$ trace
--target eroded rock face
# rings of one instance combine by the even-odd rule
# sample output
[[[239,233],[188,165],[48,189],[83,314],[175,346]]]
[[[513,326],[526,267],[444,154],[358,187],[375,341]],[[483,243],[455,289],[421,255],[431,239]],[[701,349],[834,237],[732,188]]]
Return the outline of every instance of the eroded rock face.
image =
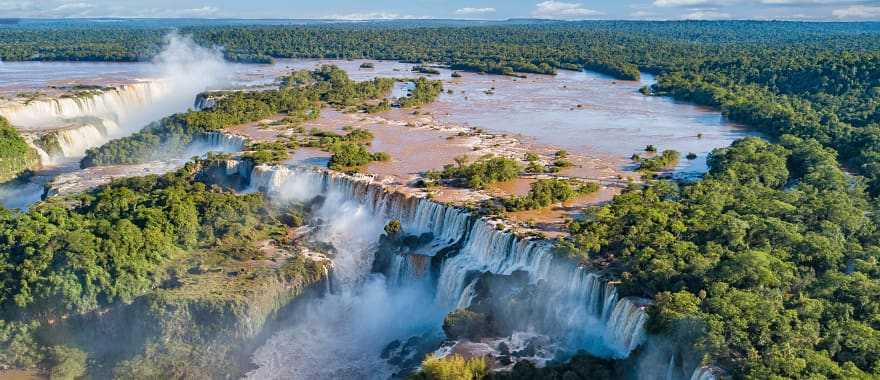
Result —
[[[332,264],[324,255],[306,250],[276,252],[275,259],[243,262],[232,260],[221,264],[196,258],[179,267],[167,268],[166,278],[158,288],[136,299],[130,304],[117,304],[102,310],[70,318],[52,327],[48,335],[79,344],[88,350],[90,359],[101,364],[90,369],[93,378],[141,378],[152,371],[188,371],[184,378],[234,378],[248,370],[250,354],[275,327],[277,323],[300,298],[324,291]]]

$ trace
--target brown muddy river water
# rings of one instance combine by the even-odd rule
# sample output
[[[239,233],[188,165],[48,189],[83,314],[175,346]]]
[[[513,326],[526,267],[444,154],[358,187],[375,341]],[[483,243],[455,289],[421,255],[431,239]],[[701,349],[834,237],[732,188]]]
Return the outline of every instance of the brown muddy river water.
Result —
[[[643,151],[647,144],[655,145],[659,150],[674,149],[685,155],[692,152],[699,156],[694,160],[681,159],[676,172],[684,175],[705,172],[706,156],[712,149],[729,145],[735,139],[754,134],[726,120],[719,112],[661,97],[644,96],[637,90],[654,79],[646,74],[641,82],[615,80],[597,73],[560,70],[556,76],[530,75],[526,78],[467,73],[453,79],[451,70],[440,68],[440,75],[425,75],[411,71],[414,64],[386,61],[372,61],[374,68],[361,68],[362,60],[334,60],[284,59],[270,65],[229,64],[232,80],[226,85],[234,87],[266,85],[293,69],[312,69],[324,64],[333,64],[345,69],[353,80],[365,80],[378,77],[414,78],[424,76],[444,81],[445,92],[434,103],[421,108],[418,115],[412,115],[410,110],[394,110],[377,115],[346,115],[331,111],[315,123],[321,128],[338,129],[347,124],[368,128],[377,136],[372,150],[389,152],[393,159],[389,162],[372,164],[367,170],[377,174],[410,177],[421,171],[440,168],[458,154],[468,154],[475,157],[490,152],[498,153],[498,146],[515,147],[503,152],[510,155],[532,150],[548,154],[557,149],[565,149],[577,155],[577,167],[572,174],[589,178],[608,178],[633,165],[628,156]],[[0,64],[0,93],[8,97],[20,91],[42,91],[51,95],[55,90],[49,86],[77,84],[103,85],[148,80],[154,74],[150,65],[143,63],[91,63],[15,62]],[[476,141],[454,136],[462,127],[478,128],[500,136],[501,140],[515,137],[515,145],[509,141],[475,147]],[[318,164],[326,163],[326,154],[302,149],[291,161]],[[406,95],[408,83],[398,83],[392,97]],[[276,133],[265,131],[255,138],[270,138]],[[511,187],[522,188],[528,184],[521,183]]]
[[[452,90],[452,94],[443,93],[437,102],[425,108],[439,117],[441,121],[503,133],[517,134],[536,142],[592,156],[618,160],[624,166],[631,154],[641,152],[647,144],[654,144],[659,150],[672,149],[680,151],[683,157],[691,151],[699,156],[693,161],[682,159],[677,170],[685,172],[705,172],[705,157],[712,149],[729,145],[735,139],[754,134],[726,120],[719,112],[661,97],[643,96],[637,89],[654,81],[652,76],[644,73],[641,81],[618,81],[597,73],[560,70],[556,76],[530,75],[524,79],[504,76],[463,73],[461,78],[452,78],[450,70],[440,69],[441,74],[423,76],[445,80],[445,89]],[[149,64],[132,63],[6,62],[0,66],[0,89],[8,95],[17,91],[46,90],[49,85],[70,84],[101,84],[127,82],[151,77]],[[259,85],[268,83],[292,69],[311,69],[324,64],[334,64],[346,70],[352,79],[364,80],[379,76],[386,77],[413,78],[424,75],[411,71],[413,64],[388,61],[371,61],[375,67],[368,69],[360,68],[364,60],[282,59],[271,65],[230,64],[235,85]],[[402,94],[399,88],[394,95]]]
[[[451,78],[452,70],[440,69],[440,75],[425,75],[411,72],[412,64],[383,61],[371,61],[375,67],[371,69],[360,69],[361,60],[350,61],[328,60],[282,60],[265,72],[281,72],[285,69],[309,69],[325,64],[333,64],[345,69],[354,80],[366,80],[377,76],[407,78],[422,76],[444,80],[444,88],[454,92],[442,94],[437,102],[423,108],[439,117],[439,121],[462,126],[480,128],[493,132],[514,134],[541,145],[552,146],[590,156],[613,160],[624,166],[630,164],[628,158],[634,153],[642,153],[646,145],[653,144],[660,150],[677,149],[683,158],[676,170],[685,173],[706,171],[706,155],[713,149],[726,146],[736,139],[757,134],[727,120],[717,111],[661,97],[645,96],[638,91],[641,86],[653,83],[653,76],[644,73],[641,81],[619,81],[597,73],[560,70],[556,76],[530,75],[524,79],[505,76],[462,72],[462,78]],[[699,156],[694,160],[683,159],[691,151]]]

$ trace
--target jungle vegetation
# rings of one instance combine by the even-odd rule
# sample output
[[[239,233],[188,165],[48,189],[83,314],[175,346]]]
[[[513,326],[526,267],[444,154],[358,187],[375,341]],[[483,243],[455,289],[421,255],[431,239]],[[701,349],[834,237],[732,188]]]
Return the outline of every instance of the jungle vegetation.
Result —
[[[516,75],[586,68],[622,79],[638,79],[645,72],[657,75],[657,83],[641,92],[651,95],[665,95],[718,108],[730,119],[766,133],[778,144],[750,137],[713,152],[708,159],[710,170],[703,180],[691,183],[652,180],[647,187],[634,185],[608,204],[589,209],[585,217],[568,223],[572,237],[559,242],[560,252],[619,280],[622,294],[654,298],[648,329],[704,354],[704,362],[719,366],[732,378],[801,378],[868,379],[880,376],[880,257],[877,207],[880,181],[880,24],[734,21],[632,22],[619,21],[547,22],[510,22],[479,25],[436,22],[420,26],[412,22],[295,26],[182,25],[181,30],[203,44],[225,46],[228,56],[255,60],[302,57],[387,59],[446,64],[457,70]],[[0,28],[0,57],[5,60],[145,60],[155,54],[168,27],[84,27],[75,23],[65,27]],[[19,276],[7,283],[6,310],[33,312],[48,295],[58,297],[66,308],[90,307],[100,300],[122,298],[143,287],[144,281],[112,283],[105,292],[78,285],[75,271],[69,270],[48,281],[25,277],[26,293]],[[450,166],[431,176],[475,189],[516,176],[520,170],[516,161],[487,157],[473,163]],[[18,215],[5,236],[39,243],[54,231],[74,228],[68,223],[49,223],[70,212],[56,211],[50,203],[28,212],[36,222]],[[0,342],[11,348],[0,352],[29,360],[47,351],[28,351],[36,324],[15,319],[0,326]],[[578,367],[614,372],[612,364],[571,362],[565,367],[519,372],[582,376]],[[56,243],[72,253],[96,239],[86,234],[85,239]],[[343,103],[350,94],[304,99]],[[12,258],[39,254],[44,245],[28,250],[13,251]],[[107,156],[124,156],[139,149],[121,146]],[[670,160],[643,163],[647,170],[666,167]],[[13,262],[4,273],[18,273],[22,263]],[[436,362],[439,373],[461,371]],[[59,292],[54,284],[70,285],[77,291]],[[474,368],[458,361],[457,367]]]
[[[39,166],[40,162],[35,150],[29,146],[22,136],[11,126],[5,118],[0,117],[0,182],[4,182],[12,179],[29,169]]]
[[[0,365],[16,368],[48,367],[51,374],[67,378],[77,378],[85,372],[86,352],[101,354],[101,344],[79,346],[74,336],[82,332],[64,332],[64,324],[95,312],[121,310],[110,307],[128,304],[158,288],[169,289],[181,286],[179,278],[205,272],[201,269],[171,269],[176,263],[193,261],[198,266],[221,266],[224,261],[241,262],[260,258],[255,242],[275,239],[282,240],[292,220],[287,210],[270,207],[264,195],[256,193],[240,195],[195,180],[203,162],[190,162],[178,172],[119,180],[86,194],[52,199],[35,205],[25,212],[0,209],[0,323]],[[285,276],[304,279],[317,277],[317,270],[306,263],[292,261],[281,266]],[[226,315],[202,299],[196,300],[191,313],[206,315]],[[226,327],[218,322],[203,333],[208,337]],[[135,353],[143,347],[124,347],[120,352]],[[171,337],[160,341],[172,344],[183,344]],[[139,323],[145,324],[151,315],[138,316]],[[163,296],[161,303],[175,303],[174,299]],[[155,349],[172,348],[156,341]],[[194,260],[199,254],[211,258]]]
[[[647,187],[634,186],[608,204],[589,209],[583,219],[570,222],[571,238],[560,243],[560,248],[590,266],[600,268],[623,280],[619,287],[623,294],[654,297],[648,331],[658,334],[668,334],[681,343],[691,344],[706,354],[705,361],[719,366],[735,378],[802,378],[814,376],[836,379],[871,378],[880,374],[880,335],[877,323],[880,318],[880,245],[878,239],[876,200],[868,194],[864,180],[849,176],[838,168],[835,152],[815,140],[785,135],[777,145],[755,138],[739,139],[731,147],[714,150],[708,158],[710,170],[703,180],[687,184],[660,180]]]

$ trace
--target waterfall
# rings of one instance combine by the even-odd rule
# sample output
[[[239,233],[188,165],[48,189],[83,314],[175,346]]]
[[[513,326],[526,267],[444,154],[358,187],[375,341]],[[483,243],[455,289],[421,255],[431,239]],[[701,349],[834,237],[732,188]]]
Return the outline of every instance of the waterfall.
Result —
[[[84,95],[66,96],[49,99],[40,99],[27,102],[11,102],[0,106],[0,115],[6,118],[14,126],[18,128],[40,155],[42,164],[52,165],[82,157],[87,149],[101,145],[114,138],[121,137],[150,120],[152,116],[143,115],[152,106],[168,95],[169,87],[165,81],[154,81],[125,85]]]
[[[238,151],[243,149],[247,141],[245,137],[222,132],[206,132],[197,135],[194,142],[201,144],[205,144],[212,147],[222,147],[226,150],[233,151]]]
[[[121,129],[115,120],[111,119],[93,118],[82,118],[87,121],[79,126],[64,129],[52,132],[57,142],[57,148],[59,149],[60,157],[67,158],[74,158],[84,156],[87,149],[107,142],[112,136],[116,136],[121,133]]]
[[[717,378],[716,373],[718,372],[717,368],[710,366],[702,366],[695,369],[690,379],[691,380],[714,380]]]
[[[469,304],[472,298],[476,272],[509,275],[517,271],[527,272],[530,281],[539,291],[546,308],[533,318],[551,334],[565,338],[577,348],[583,348],[607,357],[624,358],[645,340],[644,325],[647,319],[646,307],[650,301],[628,297],[619,298],[615,287],[599,275],[556,255],[548,241],[521,238],[509,232],[498,231],[490,221],[474,217],[466,210],[437,203],[430,200],[388,191],[371,177],[363,175],[346,175],[320,170],[261,165],[254,168],[250,177],[250,190],[266,192],[275,199],[286,201],[308,202],[320,196],[328,197],[323,203],[343,204],[347,202],[357,202],[374,218],[380,219],[379,225],[390,219],[399,219],[405,232],[412,235],[431,233],[434,239],[428,246],[420,248],[417,254],[397,258],[392,267],[392,283],[421,277],[432,269],[438,271],[434,293],[435,303],[444,313]],[[442,258],[439,268],[430,268],[433,256],[444,248],[460,244],[459,253]],[[368,272],[369,266],[358,269]]]
[[[248,139],[244,137],[228,133],[215,131],[200,133],[194,137],[184,153],[183,157],[201,156],[209,152],[221,152],[226,153],[242,151],[248,143]]]
[[[59,98],[34,100],[26,103],[13,103],[0,107],[0,115],[8,119],[12,125],[28,129],[47,129],[57,125],[58,121],[87,116],[92,116],[110,118],[116,120],[124,119],[129,112],[153,103],[158,99],[168,94],[169,87],[164,81],[154,81],[130,84],[85,95],[64,96]]]
[[[606,337],[606,342],[616,345],[615,349],[619,352],[627,354],[643,342],[645,338],[644,333],[644,325],[647,321],[648,317],[644,310],[648,300],[627,297],[622,299],[616,303],[607,322]]]
[[[48,152],[41,147],[38,143],[39,137],[35,135],[29,134],[23,134],[22,136],[30,147],[37,153],[41,164],[44,165],[51,163],[53,161]]]

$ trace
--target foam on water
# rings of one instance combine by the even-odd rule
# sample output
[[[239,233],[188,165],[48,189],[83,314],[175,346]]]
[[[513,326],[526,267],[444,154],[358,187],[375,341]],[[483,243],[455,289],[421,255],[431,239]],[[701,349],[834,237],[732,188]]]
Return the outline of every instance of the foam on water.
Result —
[[[535,316],[537,333],[557,337],[569,350],[584,349],[605,357],[625,357],[643,342],[647,300],[618,297],[615,289],[598,275],[554,255],[551,246],[544,241],[522,239],[512,234],[495,230],[493,225],[462,210],[425,199],[389,192],[366,176],[355,177],[297,168],[257,166],[250,176],[252,191],[264,191],[279,201],[308,202],[318,197],[324,198],[312,224],[321,226],[313,239],[332,244],[336,250],[332,278],[334,292],[310,303],[305,310],[291,317],[291,325],[277,334],[255,353],[254,361],[260,368],[249,374],[250,378],[297,378],[324,379],[359,376],[382,379],[394,371],[380,356],[382,346],[395,339],[402,339],[428,331],[437,331],[446,313],[458,307],[466,307],[473,297],[474,273],[510,274],[516,271],[525,271],[533,285],[539,287],[549,307]],[[433,233],[434,241],[417,255],[429,258],[441,246],[461,245],[458,254],[442,261],[436,285],[423,279],[432,271],[431,261],[423,258],[394,264],[395,270],[409,272],[393,274],[397,281],[389,281],[382,275],[370,272],[377,242],[385,223],[392,219],[399,219],[408,234]]]

